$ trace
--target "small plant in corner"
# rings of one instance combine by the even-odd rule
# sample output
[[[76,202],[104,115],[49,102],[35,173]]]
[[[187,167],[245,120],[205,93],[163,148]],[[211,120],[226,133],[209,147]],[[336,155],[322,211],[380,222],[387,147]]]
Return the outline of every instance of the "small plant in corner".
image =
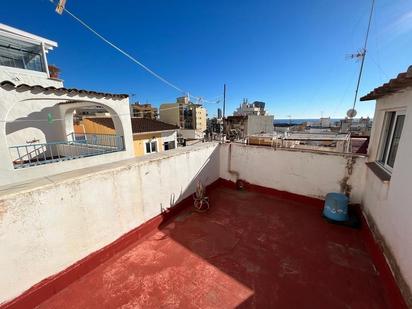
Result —
[[[209,204],[208,197],[205,196],[205,189],[203,185],[200,181],[197,181],[196,187],[196,191],[194,195],[194,205],[195,209],[199,212],[204,212],[208,210],[209,208]]]

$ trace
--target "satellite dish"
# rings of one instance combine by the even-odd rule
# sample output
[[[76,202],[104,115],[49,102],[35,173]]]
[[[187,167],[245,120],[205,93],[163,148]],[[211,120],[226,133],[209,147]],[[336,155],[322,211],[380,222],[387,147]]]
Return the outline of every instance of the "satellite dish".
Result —
[[[349,109],[347,112],[347,117],[352,118],[353,118],[357,115],[357,111],[354,109]]]

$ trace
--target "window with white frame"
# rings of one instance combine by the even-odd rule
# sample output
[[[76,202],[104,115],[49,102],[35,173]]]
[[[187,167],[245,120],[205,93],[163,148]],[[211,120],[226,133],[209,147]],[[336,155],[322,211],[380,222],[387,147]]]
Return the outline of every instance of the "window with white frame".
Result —
[[[157,152],[157,141],[149,141],[145,143],[146,153],[150,153]]]
[[[383,128],[381,139],[379,152],[378,161],[385,169],[391,172],[394,166],[395,161],[398,149],[403,127],[405,120],[405,111],[391,111],[385,113]]]

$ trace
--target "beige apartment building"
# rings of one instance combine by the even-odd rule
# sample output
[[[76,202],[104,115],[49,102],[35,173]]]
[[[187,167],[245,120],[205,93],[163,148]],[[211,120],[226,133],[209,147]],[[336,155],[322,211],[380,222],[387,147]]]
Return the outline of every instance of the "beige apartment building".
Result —
[[[152,106],[151,104],[141,104],[137,102],[138,103],[131,104],[130,107],[130,112],[132,117],[141,118],[153,119],[157,119],[158,113],[157,108]]]
[[[190,129],[202,132],[206,131],[207,125],[207,111],[203,106],[199,104],[195,104],[189,101],[188,97],[181,97],[176,99],[176,103],[166,103],[161,105],[159,110],[160,120],[169,124],[176,125],[180,128],[185,129]]]

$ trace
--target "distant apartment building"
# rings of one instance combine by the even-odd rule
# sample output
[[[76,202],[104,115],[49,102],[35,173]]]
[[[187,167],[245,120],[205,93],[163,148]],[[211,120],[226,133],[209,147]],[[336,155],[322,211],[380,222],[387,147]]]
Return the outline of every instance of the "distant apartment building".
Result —
[[[246,140],[247,144],[252,145],[269,146],[278,149],[295,149],[312,151],[316,151],[336,153],[344,153],[348,154],[352,153],[357,154],[366,154],[368,142],[366,139],[355,138],[357,139],[351,138],[351,135],[347,133],[327,132],[315,133],[294,131],[296,132],[285,132],[283,133],[277,132],[270,134],[259,134],[249,135]]]
[[[283,137],[277,140],[277,146],[280,147],[313,150],[334,152],[343,153],[349,153],[351,145],[350,135],[331,132],[312,133],[308,132],[286,132]]]
[[[318,120],[320,121],[310,121],[306,122],[307,127],[318,128],[329,128],[332,126],[332,122],[330,117],[322,117]]]
[[[253,103],[249,103],[247,99],[244,99],[242,103],[233,114],[225,119],[225,133],[229,140],[243,139],[256,134],[272,134],[274,130],[273,122],[274,120],[274,116],[266,115],[265,107],[265,103],[260,101],[254,101]]]
[[[222,110],[223,109],[219,108],[217,110],[217,117],[215,117],[207,119],[207,133],[210,135],[214,135],[218,134],[223,133],[223,127]]]
[[[274,119],[273,115],[268,116],[256,115],[230,116],[225,119],[225,132],[227,136],[230,140],[243,139],[251,135],[269,133],[269,134],[273,133],[274,129],[273,123]]]
[[[223,119],[214,117],[215,118],[208,119],[207,124],[208,122],[207,131],[208,129],[208,133],[222,133],[223,131]]]
[[[104,107],[96,105],[96,106],[87,107],[81,108],[76,109],[74,117],[78,120],[80,120],[84,117],[91,117],[89,116],[98,117],[110,117],[110,112],[105,109]]]
[[[130,107],[130,112],[132,117],[141,118],[153,119],[157,119],[158,113],[158,111],[156,107],[154,107],[150,104],[141,104],[137,102],[138,103],[131,104]]]
[[[247,99],[244,99],[242,103],[233,114],[235,116],[246,116],[251,115],[262,116],[266,115],[265,107],[265,103],[260,101],[256,101],[252,103],[249,103]]]
[[[181,130],[192,130],[197,131],[197,135],[201,135],[198,133],[203,133],[207,128],[207,111],[202,105],[193,103],[189,101],[188,97],[181,97],[177,99],[177,103],[166,103],[161,105],[159,110],[160,120],[167,123],[178,126]]]
[[[177,127],[154,119],[132,117],[131,122],[133,137],[133,147],[135,156],[141,156],[153,153],[161,152],[177,148]],[[90,138],[94,138],[95,135],[101,136],[113,134],[115,133],[114,121],[108,117],[85,117],[79,127],[82,127],[84,136]],[[79,135],[82,134],[79,129]]]
[[[222,118],[222,109],[220,108],[218,108],[217,113],[217,118],[220,119]]]
[[[358,119],[354,119],[346,118],[340,121],[340,132],[345,133],[350,132],[352,135],[357,136],[370,136],[371,132],[372,125],[372,121],[369,117],[365,118],[362,117]]]
[[[329,117],[321,117],[320,120],[320,126],[323,128],[327,128],[331,127],[331,118]]]

